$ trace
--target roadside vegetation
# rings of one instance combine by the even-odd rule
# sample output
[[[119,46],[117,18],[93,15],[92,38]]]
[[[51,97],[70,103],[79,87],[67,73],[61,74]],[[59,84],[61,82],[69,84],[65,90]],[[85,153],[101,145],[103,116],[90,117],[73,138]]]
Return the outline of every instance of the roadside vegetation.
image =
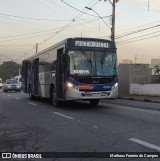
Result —
[[[5,61],[7,62],[2,62],[4,63],[0,65],[0,78],[2,78],[3,83],[6,79],[10,79],[18,75],[19,74],[19,70],[21,70],[21,64],[15,63],[17,62],[9,61]]]

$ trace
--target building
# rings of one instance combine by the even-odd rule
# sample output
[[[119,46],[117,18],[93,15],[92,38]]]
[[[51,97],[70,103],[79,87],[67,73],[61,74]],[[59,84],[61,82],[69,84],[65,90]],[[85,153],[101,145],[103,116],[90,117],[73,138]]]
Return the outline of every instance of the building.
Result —
[[[149,68],[149,64],[119,64],[118,69],[119,86],[119,94],[129,94],[129,90],[130,84],[144,84],[151,83],[151,69]]]

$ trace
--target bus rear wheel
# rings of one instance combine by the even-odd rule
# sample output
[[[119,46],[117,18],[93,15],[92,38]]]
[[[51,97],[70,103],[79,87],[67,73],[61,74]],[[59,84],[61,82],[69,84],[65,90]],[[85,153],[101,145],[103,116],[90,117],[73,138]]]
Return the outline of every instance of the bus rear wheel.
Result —
[[[59,107],[60,106],[60,102],[61,101],[57,100],[56,91],[53,87],[52,94],[52,102],[55,107]]]
[[[100,100],[98,99],[92,99],[94,100],[90,100],[90,104],[93,106],[99,105],[98,104]]]

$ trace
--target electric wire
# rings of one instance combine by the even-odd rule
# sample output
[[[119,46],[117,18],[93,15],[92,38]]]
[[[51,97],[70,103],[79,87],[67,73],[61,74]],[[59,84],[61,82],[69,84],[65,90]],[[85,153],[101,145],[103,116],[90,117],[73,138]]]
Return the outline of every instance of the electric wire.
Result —
[[[71,21],[69,20],[60,20],[46,19],[41,19],[29,17],[20,16],[7,14],[0,13],[0,16],[4,16],[17,18],[30,20],[41,21]]]

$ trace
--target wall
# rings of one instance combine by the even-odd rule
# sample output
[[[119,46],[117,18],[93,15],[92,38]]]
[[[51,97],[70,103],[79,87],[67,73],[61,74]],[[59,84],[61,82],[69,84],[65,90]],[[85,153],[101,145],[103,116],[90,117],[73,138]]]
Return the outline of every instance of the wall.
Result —
[[[130,94],[141,95],[147,95],[156,96],[160,96],[160,84],[130,84]]]
[[[119,88],[118,90],[119,94],[129,94],[129,82],[130,74],[129,76],[130,72],[129,73],[130,69],[130,64],[119,64],[118,69],[118,79],[119,85],[118,89]]]
[[[151,83],[151,69],[149,69],[149,64],[132,64],[131,67],[130,79],[130,83],[134,83],[141,84]]]

